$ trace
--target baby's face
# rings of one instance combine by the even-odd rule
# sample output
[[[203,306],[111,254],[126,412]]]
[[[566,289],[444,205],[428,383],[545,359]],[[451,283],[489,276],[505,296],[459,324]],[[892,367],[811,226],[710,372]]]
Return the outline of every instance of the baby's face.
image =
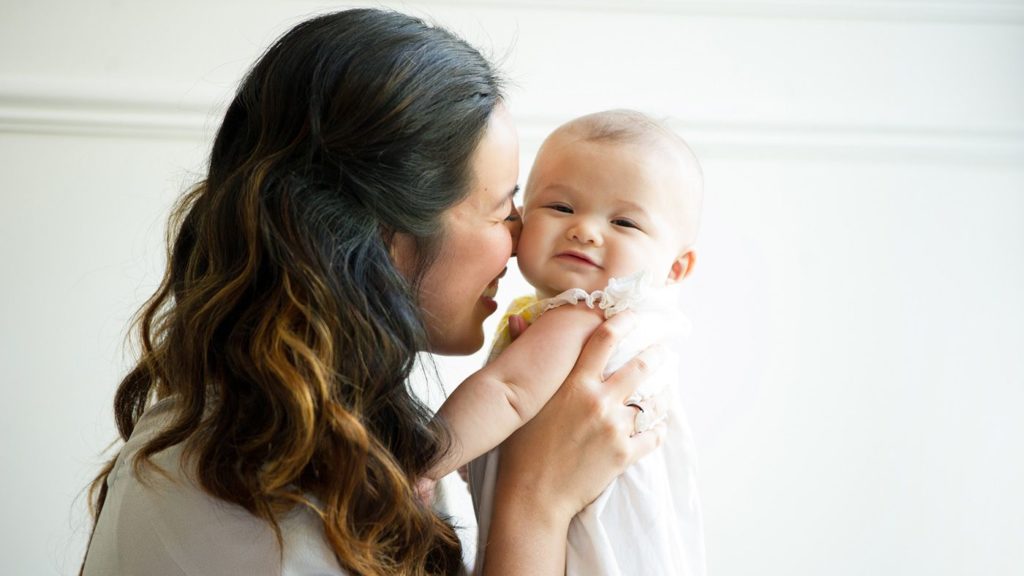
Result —
[[[526,194],[523,212],[523,227],[517,250],[518,264],[524,276],[537,290],[540,297],[550,297],[573,287],[591,291],[606,288],[610,278],[620,278],[645,270],[668,283],[679,279],[677,262],[684,252],[681,237],[682,207],[678,187],[690,185],[685,170],[672,160],[672,155],[656,148],[617,143],[574,140],[562,142],[557,140],[546,143],[535,163]]]

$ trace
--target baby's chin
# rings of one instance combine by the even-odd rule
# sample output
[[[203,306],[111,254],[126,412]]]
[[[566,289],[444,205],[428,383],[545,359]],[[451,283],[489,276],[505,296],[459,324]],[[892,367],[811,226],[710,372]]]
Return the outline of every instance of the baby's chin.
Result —
[[[641,270],[627,271],[620,274],[608,274],[605,269],[602,275],[593,279],[589,278],[584,281],[574,283],[570,278],[550,284],[534,284],[538,298],[549,298],[554,297],[568,290],[580,288],[589,293],[600,290],[606,290],[612,278],[619,280],[640,274]],[[644,281],[652,281],[650,277],[645,277]],[[667,280],[657,284],[668,284]]]
[[[574,289],[582,289],[589,293],[599,290],[604,290],[608,284],[608,280],[602,280],[597,282],[581,283],[576,284],[570,283],[560,283],[556,285],[550,285],[543,287],[537,287],[537,295],[542,298],[549,298],[554,297],[566,291]]]

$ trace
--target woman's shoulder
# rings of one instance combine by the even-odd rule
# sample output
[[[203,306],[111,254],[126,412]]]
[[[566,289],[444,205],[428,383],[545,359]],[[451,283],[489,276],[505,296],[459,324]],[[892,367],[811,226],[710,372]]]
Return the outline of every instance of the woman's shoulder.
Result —
[[[319,518],[311,511],[298,508],[280,518],[281,547],[270,524],[236,505],[214,497],[200,487],[188,470],[181,446],[174,446],[154,455],[151,467],[135,467],[132,461],[147,439],[159,432],[174,412],[172,400],[158,402],[144,414],[124,449],[108,484],[107,498],[87,555],[86,575],[116,573],[166,575],[233,574],[271,575],[344,574],[325,540]]]

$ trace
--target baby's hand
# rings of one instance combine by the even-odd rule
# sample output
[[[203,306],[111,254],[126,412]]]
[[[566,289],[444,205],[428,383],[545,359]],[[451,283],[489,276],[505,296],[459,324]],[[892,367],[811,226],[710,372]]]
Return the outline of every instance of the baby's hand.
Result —
[[[435,498],[435,489],[437,482],[425,476],[418,479],[414,486],[414,490],[417,496],[424,505],[429,506],[433,505]]]
[[[508,320],[510,341],[514,341],[530,326],[523,317],[519,315],[511,315]]]

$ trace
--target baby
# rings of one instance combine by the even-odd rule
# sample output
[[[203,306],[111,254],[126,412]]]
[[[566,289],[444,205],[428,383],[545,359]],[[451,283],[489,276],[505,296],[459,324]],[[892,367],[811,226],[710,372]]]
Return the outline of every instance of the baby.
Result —
[[[562,382],[572,369],[577,354],[546,355],[550,347],[580,346],[603,319],[629,308],[635,313],[637,327],[621,341],[604,372],[612,373],[645,348],[657,342],[668,342],[666,349],[686,331],[687,323],[677,308],[678,294],[672,289],[694,269],[693,249],[702,201],[702,174],[695,156],[679,137],[641,113],[618,110],[584,116],[559,127],[542,145],[527,184],[517,259],[524,277],[536,288],[536,295],[517,299],[502,322],[488,365],[459,385],[438,412],[459,442],[427,476],[434,481],[470,460],[470,483],[481,531],[476,572],[481,572],[489,527],[498,456],[497,444],[535,415],[557,390],[549,383]],[[663,447],[631,467],[570,523],[566,573],[584,575],[615,574],[675,574],[701,576],[704,572],[702,524],[696,490],[694,452],[674,383],[676,371],[672,357],[638,391],[641,398],[655,395],[666,413],[668,426]],[[514,314],[533,324],[513,344],[509,335],[508,319]],[[652,424],[643,411],[637,417],[637,433]]]
[[[611,373],[651,343],[675,339],[686,331],[687,322],[677,309],[678,293],[672,289],[694,269],[694,249],[702,201],[702,172],[695,156],[678,136],[640,113],[620,110],[587,115],[559,127],[541,146],[527,184],[517,259],[521,272],[536,290],[536,295],[515,300],[500,327],[490,360],[497,362],[510,342],[507,318],[517,314],[530,322],[558,306],[580,302],[600,307],[607,316],[631,307],[637,316],[637,329],[621,343],[605,371]],[[702,524],[694,474],[695,466],[692,442],[673,382],[676,372],[673,362],[665,362],[640,391],[641,395],[655,394],[668,409],[668,430],[663,448],[634,465],[572,521],[568,537],[567,574],[667,574],[700,575],[705,573]],[[470,482],[481,530],[477,572],[483,564],[498,457],[497,449],[470,464]]]

